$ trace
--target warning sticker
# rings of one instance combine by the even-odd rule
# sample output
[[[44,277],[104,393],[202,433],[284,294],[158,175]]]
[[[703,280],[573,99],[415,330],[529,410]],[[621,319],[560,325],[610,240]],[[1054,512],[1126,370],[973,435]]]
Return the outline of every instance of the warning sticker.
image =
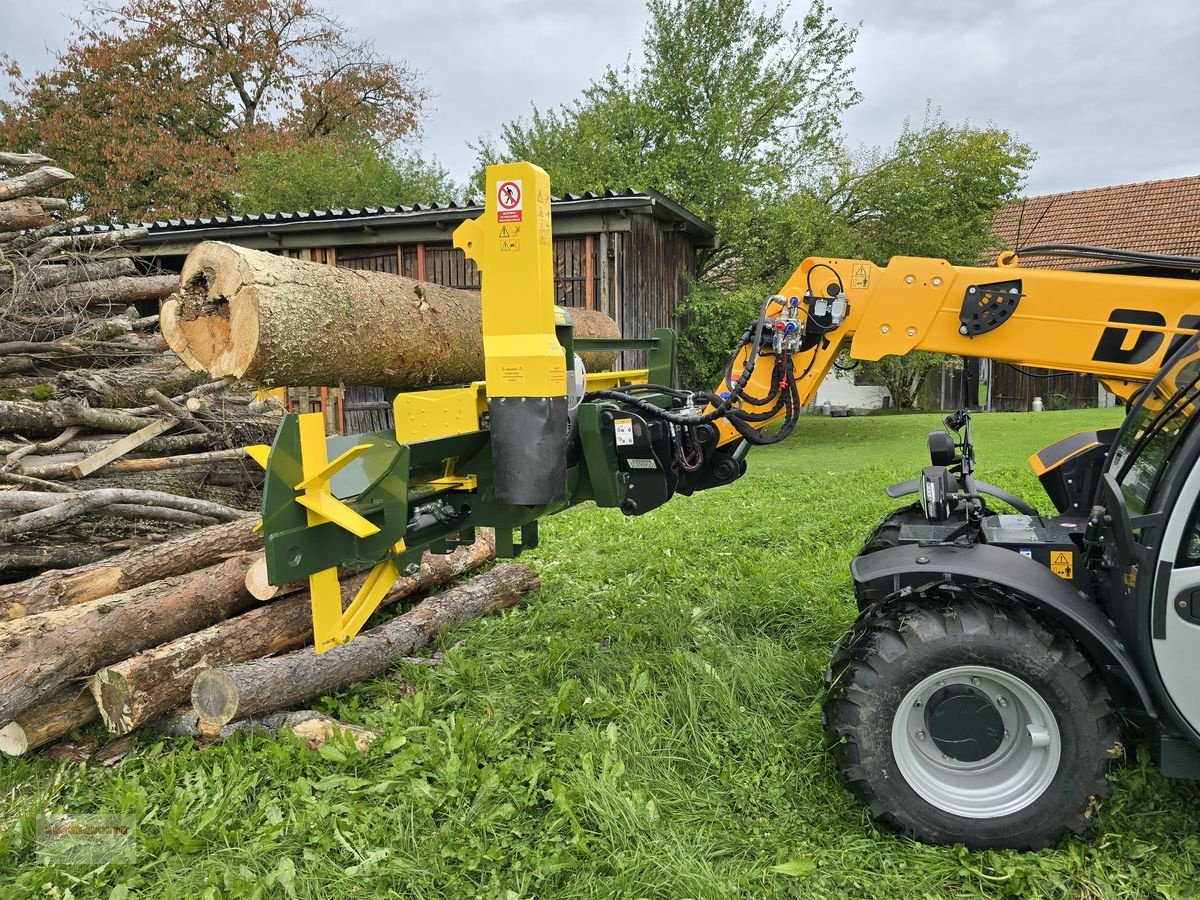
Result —
[[[866,289],[869,284],[868,270],[866,265],[858,265],[854,267],[852,278],[852,287],[859,289]]]
[[[502,181],[497,185],[497,194],[498,222],[522,222],[523,199],[521,179]]]
[[[499,248],[500,252],[516,252],[520,250],[520,243],[519,239],[509,238],[505,238],[500,240]]]
[[[617,446],[629,446],[634,444],[634,438],[633,423],[631,419],[618,419],[614,421],[615,442]]]
[[[1073,576],[1073,552],[1069,551],[1056,551],[1051,553],[1051,570],[1061,578],[1070,580]]]

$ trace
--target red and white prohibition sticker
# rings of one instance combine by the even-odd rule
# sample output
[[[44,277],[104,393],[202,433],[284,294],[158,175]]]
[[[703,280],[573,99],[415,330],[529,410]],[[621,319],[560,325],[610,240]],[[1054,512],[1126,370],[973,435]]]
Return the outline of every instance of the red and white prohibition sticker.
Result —
[[[497,186],[497,222],[522,222],[523,199],[522,184],[520,179],[502,181]]]

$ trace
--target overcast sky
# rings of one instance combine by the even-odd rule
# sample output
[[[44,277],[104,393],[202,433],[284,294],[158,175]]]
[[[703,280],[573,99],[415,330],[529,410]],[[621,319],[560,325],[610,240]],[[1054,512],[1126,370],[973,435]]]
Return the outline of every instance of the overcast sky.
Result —
[[[919,124],[928,102],[948,120],[996,125],[1013,131],[1039,153],[1026,189],[1030,195],[1200,173],[1200,2],[1182,0],[830,0],[840,19],[863,24],[852,61],[863,102],[844,117],[847,144],[891,144],[906,117]],[[433,98],[424,118],[423,150],[439,158],[460,182],[473,169],[474,155],[466,145],[536,105],[545,108],[572,99],[609,64],[637,51],[646,16],[641,0],[586,3],[563,0],[439,0],[427,3],[341,0],[327,3],[358,36],[370,37],[384,55],[405,59],[422,74]],[[0,0],[0,48],[17,58],[27,73],[47,67],[70,30],[69,16],[81,9],[78,0]]]

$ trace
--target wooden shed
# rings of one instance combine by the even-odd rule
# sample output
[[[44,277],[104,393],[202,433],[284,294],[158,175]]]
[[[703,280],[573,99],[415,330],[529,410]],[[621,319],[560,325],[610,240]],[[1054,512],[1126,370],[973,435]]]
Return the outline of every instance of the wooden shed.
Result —
[[[595,308],[613,317],[626,337],[644,337],[657,327],[678,327],[677,310],[703,253],[715,246],[715,228],[656,191],[628,191],[559,196],[552,201],[556,300],[561,306]],[[216,240],[350,268],[394,273],[459,288],[479,289],[480,275],[474,264],[450,244],[455,226],[482,213],[482,203],[451,203],[352,210],[320,210],[163,221],[145,224],[150,234],[132,247],[138,256],[166,271],[179,271],[188,252],[202,240]],[[349,387],[343,402],[338,391],[297,392],[292,403],[302,411],[324,409],[330,429],[352,433],[388,427],[391,408],[381,390]],[[638,364],[632,357],[622,364]]]

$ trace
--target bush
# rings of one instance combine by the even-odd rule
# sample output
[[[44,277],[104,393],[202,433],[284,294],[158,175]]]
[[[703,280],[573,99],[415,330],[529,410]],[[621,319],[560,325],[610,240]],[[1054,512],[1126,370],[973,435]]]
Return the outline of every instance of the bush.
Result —
[[[741,336],[758,314],[764,297],[774,292],[758,284],[728,292],[710,284],[693,283],[688,294],[680,304],[679,313],[681,319],[679,361],[681,383],[689,387],[715,389],[724,375],[727,362],[739,344]]]

